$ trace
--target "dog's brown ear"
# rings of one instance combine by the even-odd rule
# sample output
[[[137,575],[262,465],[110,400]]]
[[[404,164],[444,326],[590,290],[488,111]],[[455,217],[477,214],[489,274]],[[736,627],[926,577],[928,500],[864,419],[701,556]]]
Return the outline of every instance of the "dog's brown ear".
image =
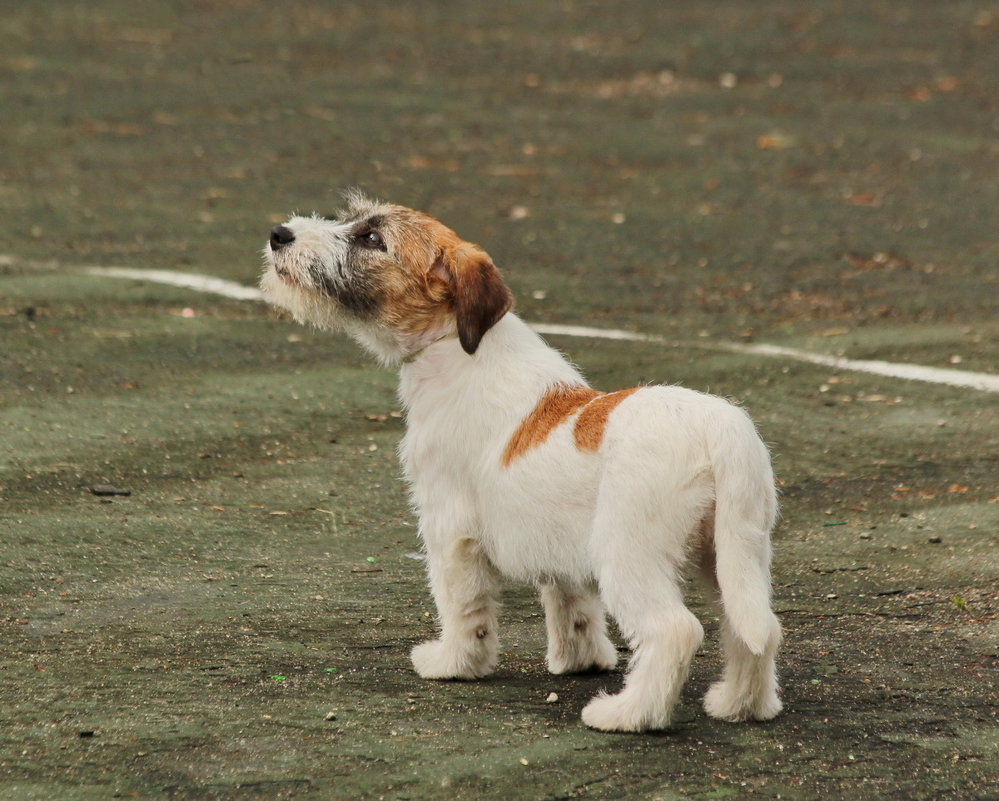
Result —
[[[484,334],[511,308],[513,301],[512,294],[503,282],[498,270],[486,253],[476,246],[463,242],[458,246],[441,251],[433,266],[433,271],[448,281],[453,303],[459,340],[462,347],[468,354],[474,354]]]

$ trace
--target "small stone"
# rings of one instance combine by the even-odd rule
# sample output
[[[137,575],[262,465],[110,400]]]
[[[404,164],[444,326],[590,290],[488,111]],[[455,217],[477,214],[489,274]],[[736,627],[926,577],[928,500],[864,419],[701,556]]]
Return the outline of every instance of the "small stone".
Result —
[[[555,692],[551,692],[545,699],[545,703],[555,703],[559,701],[559,696]]]
[[[91,493],[96,496],[101,497],[118,496],[127,497],[131,495],[131,491],[126,489],[119,488],[109,484],[102,484],[90,487]]]

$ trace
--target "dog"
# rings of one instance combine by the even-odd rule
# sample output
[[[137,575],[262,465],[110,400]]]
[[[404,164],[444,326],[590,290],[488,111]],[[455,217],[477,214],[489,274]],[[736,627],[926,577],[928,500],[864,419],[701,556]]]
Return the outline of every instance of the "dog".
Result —
[[[271,231],[260,285],[266,298],[301,322],[346,332],[384,364],[398,368],[407,428],[399,449],[427,558],[430,588],[439,613],[439,638],[417,645],[410,655],[417,674],[426,679],[476,679],[491,673],[498,663],[497,610],[500,575],[537,585],[546,617],[548,669],[555,674],[611,670],[618,654],[607,633],[608,611],[633,652],[621,691],[596,695],[582,710],[583,723],[597,730],[634,732],[667,728],[704,630],[683,603],[682,587],[689,564],[700,568],[721,603],[724,669],[703,700],[708,715],[728,721],[768,720],[782,710],[774,661],[782,630],[771,608],[770,535],[778,512],[770,455],[745,411],[720,398],[674,386],[644,386],[605,394],[590,388],[580,372],[512,312],[512,296],[488,254],[429,215],[352,194],[336,218],[294,216]]]

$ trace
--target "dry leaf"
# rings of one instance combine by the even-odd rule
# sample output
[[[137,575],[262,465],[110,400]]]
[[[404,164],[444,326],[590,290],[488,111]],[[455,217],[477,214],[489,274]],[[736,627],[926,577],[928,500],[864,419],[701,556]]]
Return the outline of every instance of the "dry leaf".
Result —
[[[783,150],[793,148],[797,146],[797,140],[791,135],[778,131],[773,131],[758,138],[756,143],[758,148],[762,150]]]
[[[848,203],[852,205],[867,207],[880,207],[883,202],[883,197],[874,193],[868,192],[851,192],[843,196],[844,200]]]

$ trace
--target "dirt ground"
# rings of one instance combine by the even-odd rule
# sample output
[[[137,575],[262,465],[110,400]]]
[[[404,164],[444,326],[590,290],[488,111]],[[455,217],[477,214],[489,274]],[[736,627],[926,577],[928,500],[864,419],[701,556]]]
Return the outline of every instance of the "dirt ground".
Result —
[[[982,801],[999,797],[999,557],[999,430],[996,394],[717,350],[722,342],[766,342],[822,353],[995,374],[999,357],[999,6],[989,2],[701,2],[306,2],[7,2],[0,17],[0,636],[0,796],[4,799],[648,799],[870,799]],[[331,212],[345,186],[430,211],[493,254],[530,321],[622,328],[664,336],[672,345],[551,337],[602,388],[671,381],[740,400],[773,446],[784,515],[776,533],[775,595],[786,637],[781,663],[786,711],[770,724],[729,725],[706,718],[699,700],[719,669],[714,611],[690,588],[707,633],[673,729],[658,735],[604,735],[582,727],[579,710],[598,689],[618,687],[622,673],[565,678],[546,674],[541,612],[532,589],[510,584],[503,599],[503,662],[495,677],[476,683],[424,683],[409,668],[408,649],[434,632],[433,609],[394,451],[402,430],[392,375],[372,365],[346,340],[297,327],[259,304],[86,273],[90,265],[184,270],[254,284],[267,230],[293,210]]]

